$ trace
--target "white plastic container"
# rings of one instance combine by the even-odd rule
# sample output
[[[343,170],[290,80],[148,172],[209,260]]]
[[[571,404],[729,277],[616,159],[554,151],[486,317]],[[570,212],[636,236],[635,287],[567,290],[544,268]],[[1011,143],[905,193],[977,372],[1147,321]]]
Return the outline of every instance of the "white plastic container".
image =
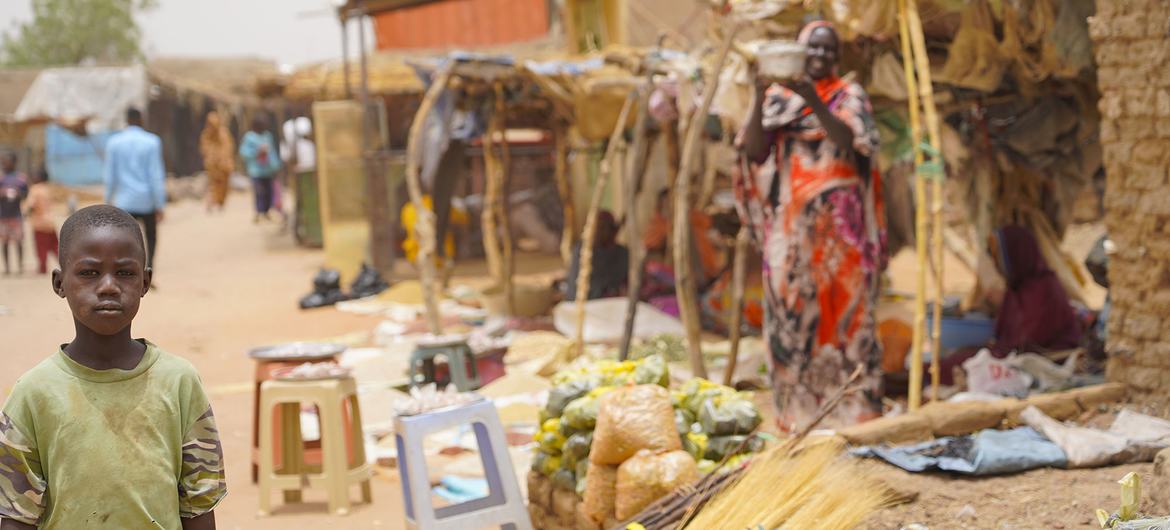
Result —
[[[773,41],[761,45],[757,53],[757,58],[760,74],[770,79],[792,79],[798,77],[804,70],[807,52],[806,46],[793,41]]]

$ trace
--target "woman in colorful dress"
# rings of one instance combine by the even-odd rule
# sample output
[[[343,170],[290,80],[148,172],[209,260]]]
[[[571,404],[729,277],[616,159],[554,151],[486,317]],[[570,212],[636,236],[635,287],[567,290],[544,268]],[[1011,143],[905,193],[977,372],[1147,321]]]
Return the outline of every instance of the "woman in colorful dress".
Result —
[[[235,149],[234,142],[229,131],[223,124],[217,111],[212,110],[207,114],[206,123],[200,138],[200,150],[203,158],[205,172],[208,178],[207,211],[212,211],[216,209],[223,210],[228,190],[230,176],[235,168]]]
[[[742,158],[736,185],[740,211],[764,257],[765,333],[769,345],[772,383],[781,429],[798,430],[812,423],[820,407],[845,385],[856,368],[862,370],[857,391],[847,395],[825,420],[823,426],[845,426],[881,415],[880,352],[873,312],[879,276],[884,265],[884,216],[880,202],[880,184],[873,158],[878,151],[878,136],[868,97],[859,85],[836,74],[840,44],[837,32],[826,22],[813,22],[803,29],[798,40],[808,48],[804,76],[793,80],[757,82],[752,111],[739,139]]]

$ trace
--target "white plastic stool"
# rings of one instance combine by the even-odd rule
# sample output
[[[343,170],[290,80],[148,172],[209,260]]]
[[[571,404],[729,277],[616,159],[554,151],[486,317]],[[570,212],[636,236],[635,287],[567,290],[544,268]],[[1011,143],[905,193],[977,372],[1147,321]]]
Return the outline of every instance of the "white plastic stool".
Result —
[[[286,491],[286,501],[299,502],[299,491],[305,486],[327,490],[329,511],[339,515],[347,515],[350,508],[349,490],[352,485],[360,484],[363,502],[371,503],[370,478],[373,470],[366,461],[355,379],[348,378],[296,381],[269,380],[262,383],[260,395],[260,447],[259,470],[260,515],[268,515],[271,510],[270,494],[273,489]],[[302,461],[302,446],[298,412],[300,403],[314,403],[318,409],[323,457],[323,464],[319,473],[314,473]],[[279,405],[293,410],[292,421],[282,421],[282,449],[288,453],[282,456],[283,468],[279,474],[274,468],[274,440],[272,412]],[[344,412],[347,407],[351,416],[347,433]],[[290,497],[287,492],[297,493]]]
[[[422,530],[459,530],[497,526],[513,530],[533,530],[531,520],[514,473],[503,428],[494,405],[485,399],[470,404],[438,410],[412,416],[400,416],[395,419],[395,432],[407,527]],[[431,500],[431,488],[423,447],[423,439],[429,434],[471,423],[474,430],[488,486],[488,496],[459,504],[435,509]]]

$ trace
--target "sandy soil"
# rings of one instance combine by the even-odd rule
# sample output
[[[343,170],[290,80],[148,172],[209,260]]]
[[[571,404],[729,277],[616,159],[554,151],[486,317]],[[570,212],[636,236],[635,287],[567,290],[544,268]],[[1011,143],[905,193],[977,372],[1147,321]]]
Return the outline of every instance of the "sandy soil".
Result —
[[[378,320],[327,310],[303,312],[295,306],[321,262],[321,252],[298,248],[272,224],[252,225],[245,195],[232,195],[227,213],[208,215],[197,202],[186,202],[170,206],[167,220],[161,227],[156,278],[160,288],[146,297],[134,331],[193,362],[201,372],[217,414],[226,453],[230,494],[216,512],[221,529],[271,529],[328,525],[341,529],[402,528],[401,493],[394,477],[374,477],[374,505],[356,505],[348,518],[326,515],[322,492],[308,492],[305,505],[278,508],[272,517],[256,518],[257,490],[249,481],[252,364],[244,352],[257,345],[303,339],[321,339],[373,329]],[[1150,474],[1151,464],[1087,471],[1041,471],[988,480],[961,480],[935,475],[912,475],[884,469],[893,482],[922,494],[918,502],[887,510],[875,516],[866,528],[896,528],[909,523],[927,523],[932,528],[1083,528],[1091,522],[1093,508],[1117,506],[1117,480],[1131,469]],[[6,394],[18,376],[73,336],[67,305],[51,293],[47,277],[30,275],[0,279],[0,303],[9,313],[0,317],[0,336],[4,337],[0,377],[0,391]],[[894,262],[895,288],[912,287],[913,256],[902,255]],[[558,263],[556,259],[524,260],[519,263],[522,273],[539,273]],[[483,266],[471,264],[458,270],[466,282],[483,281]],[[947,284],[957,291],[967,286],[971,276],[957,272]],[[1091,229],[1075,233],[1078,244],[1090,243]],[[974,517],[959,518],[967,505],[974,509]],[[31,248],[26,267],[31,271]]]

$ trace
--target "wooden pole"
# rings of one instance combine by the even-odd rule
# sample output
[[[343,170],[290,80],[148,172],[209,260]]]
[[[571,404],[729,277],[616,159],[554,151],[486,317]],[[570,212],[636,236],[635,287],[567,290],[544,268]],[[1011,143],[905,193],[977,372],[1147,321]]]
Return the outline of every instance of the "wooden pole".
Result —
[[[608,144],[594,188],[583,231],[579,255],[576,295],[577,320],[576,325],[576,346],[571,358],[576,358],[584,353],[584,328],[587,300],[591,281],[593,248],[596,231],[596,220],[606,185],[612,169],[612,162],[619,143],[624,143],[622,132],[628,119],[629,112],[636,98],[636,93],[632,90],[627,96]]]
[[[510,217],[507,213],[511,186],[511,165],[510,146],[506,137],[506,120],[505,97],[503,84],[498,81],[494,85],[496,96],[496,109],[495,114],[499,116],[497,127],[501,136],[500,141],[501,157],[498,164],[500,191],[500,199],[495,204],[497,220],[502,224],[503,228],[501,245],[503,252],[501,270],[506,306],[510,315],[515,315],[514,284],[514,249]]]
[[[567,174],[568,158],[568,134],[567,127],[563,124],[558,124],[554,130],[555,154],[555,169],[554,173],[562,205],[564,222],[560,247],[561,256],[567,268],[571,261],[572,248],[576,233],[576,217],[573,202],[572,187]]]
[[[634,127],[631,154],[627,157],[626,176],[626,211],[625,218],[629,258],[627,304],[625,322],[619,352],[619,360],[626,361],[629,353],[642,280],[643,257],[645,253],[642,242],[642,235],[638,227],[637,206],[639,185],[646,167],[645,163],[647,146],[646,130],[649,113],[650,80],[646,84],[638,89],[638,111]]]
[[[931,336],[932,341],[931,386],[931,399],[936,402],[939,398],[940,372],[942,354],[941,341],[941,331],[942,309],[944,292],[943,231],[943,179],[945,175],[941,153],[941,137],[938,113],[935,103],[929,61],[923,31],[916,0],[907,0],[907,18],[918,74],[919,95],[922,101],[929,141],[934,150],[932,154],[932,166],[938,170],[931,175],[932,200],[931,211],[933,222],[933,255],[935,275],[935,292]]]
[[[686,330],[687,342],[694,377],[707,378],[707,373],[701,350],[701,333],[696,282],[691,270],[691,242],[692,234],[688,227],[691,207],[689,197],[691,174],[700,135],[719,83],[719,75],[725,63],[738,27],[727,32],[709,81],[704,88],[703,100],[690,119],[682,149],[675,189],[673,233],[674,247],[673,252],[676,275],[676,291],[683,323]]]
[[[735,242],[733,262],[732,296],[729,319],[729,336],[730,348],[727,366],[724,375],[723,382],[724,386],[732,386],[737,363],[739,349],[742,332],[742,319],[744,304],[746,277],[746,272],[750,239],[749,227],[745,225],[740,227]]]
[[[495,286],[503,287],[503,276],[502,254],[500,247],[497,215],[501,192],[502,184],[500,177],[500,162],[495,146],[497,134],[500,130],[500,117],[498,113],[493,115],[489,122],[487,130],[482,139],[484,162],[485,177],[484,205],[481,214],[481,220],[484,251],[490,275]]]
[[[406,177],[408,192],[417,214],[417,220],[415,227],[419,248],[417,259],[426,310],[426,317],[431,333],[438,335],[442,333],[441,322],[435,285],[436,274],[433,256],[435,252],[435,222],[433,212],[424,205],[420,177],[420,156],[419,151],[423,126],[433,107],[435,102],[448,84],[451,75],[449,70],[442,70],[437,76],[425,94],[411,125],[408,139]]]
[[[915,313],[912,340],[908,404],[909,411],[915,411],[921,406],[921,393],[923,377],[923,349],[925,328],[927,251],[926,246],[926,212],[924,208],[926,200],[925,184],[921,175],[917,171],[924,159],[920,147],[921,131],[917,85],[907,18],[907,0],[899,0],[899,20],[901,47],[908,99],[912,149],[914,154],[916,220],[915,239],[918,268],[916,282]]]

